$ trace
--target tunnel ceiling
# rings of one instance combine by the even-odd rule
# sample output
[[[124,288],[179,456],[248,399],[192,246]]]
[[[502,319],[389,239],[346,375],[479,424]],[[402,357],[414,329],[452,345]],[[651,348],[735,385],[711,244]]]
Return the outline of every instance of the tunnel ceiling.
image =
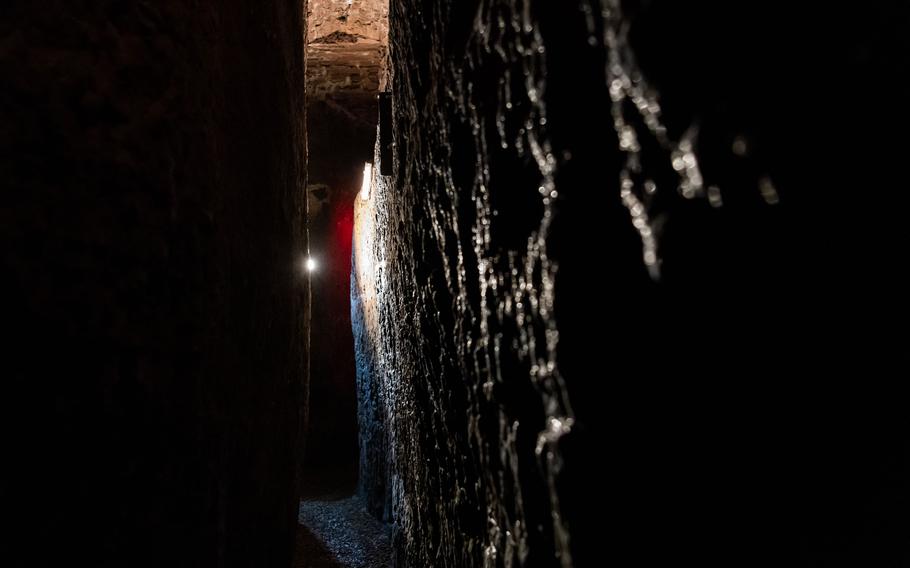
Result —
[[[374,99],[380,88],[381,67],[388,49],[388,0],[371,0],[351,2],[344,0],[311,0],[308,10],[307,88],[310,104],[322,103],[345,118],[374,128],[376,120]]]

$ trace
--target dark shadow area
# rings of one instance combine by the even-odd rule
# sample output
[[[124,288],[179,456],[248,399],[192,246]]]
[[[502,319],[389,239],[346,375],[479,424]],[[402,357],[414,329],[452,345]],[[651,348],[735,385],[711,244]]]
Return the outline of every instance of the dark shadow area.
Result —
[[[235,0],[37,3],[14,0],[0,8],[0,192],[0,290],[3,337],[3,393],[0,397],[0,509],[0,564],[8,568],[37,568],[67,565],[100,567],[286,567],[292,563],[298,497],[295,481],[304,419],[306,282],[298,267],[305,250],[304,13],[300,2],[251,3]]]
[[[298,524],[296,546],[297,550],[295,568],[345,568],[345,564],[339,563],[334,554],[327,549],[321,540],[302,524]]]

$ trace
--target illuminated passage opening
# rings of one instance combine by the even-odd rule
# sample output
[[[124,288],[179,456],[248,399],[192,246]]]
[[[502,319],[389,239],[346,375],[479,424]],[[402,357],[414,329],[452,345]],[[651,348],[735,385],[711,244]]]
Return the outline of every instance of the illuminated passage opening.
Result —
[[[358,454],[357,392],[350,301],[352,241],[355,202],[370,199],[370,185],[379,111],[377,97],[381,90],[382,65],[388,45],[388,0],[309,0],[307,7],[307,87],[308,177],[307,189],[309,253],[301,262],[311,281],[310,386],[306,445],[300,478],[302,498],[300,520],[303,546],[330,552],[341,565],[358,565],[358,559],[343,559],[344,546],[333,552],[333,541],[358,540],[358,534],[333,534],[330,527],[369,525],[349,518],[362,508],[351,503],[357,486]],[[308,549],[299,551],[300,558],[321,554]]]

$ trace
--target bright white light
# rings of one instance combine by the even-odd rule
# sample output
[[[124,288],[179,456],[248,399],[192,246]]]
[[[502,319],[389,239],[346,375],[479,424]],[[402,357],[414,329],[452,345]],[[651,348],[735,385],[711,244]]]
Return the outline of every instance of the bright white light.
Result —
[[[372,182],[372,163],[365,163],[364,168],[363,179],[363,183],[362,188],[360,194],[361,199],[365,201],[369,200]]]
[[[315,259],[311,258],[307,258],[305,262],[305,266],[307,270],[307,271],[312,272],[316,270],[317,266]]]

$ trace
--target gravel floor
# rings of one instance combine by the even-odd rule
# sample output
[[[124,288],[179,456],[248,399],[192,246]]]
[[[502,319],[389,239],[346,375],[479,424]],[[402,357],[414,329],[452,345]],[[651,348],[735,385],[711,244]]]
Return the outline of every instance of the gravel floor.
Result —
[[[355,496],[340,499],[301,501],[299,512],[300,533],[298,537],[298,568],[388,568],[392,565],[388,534],[385,526],[366,512],[361,503]]]

